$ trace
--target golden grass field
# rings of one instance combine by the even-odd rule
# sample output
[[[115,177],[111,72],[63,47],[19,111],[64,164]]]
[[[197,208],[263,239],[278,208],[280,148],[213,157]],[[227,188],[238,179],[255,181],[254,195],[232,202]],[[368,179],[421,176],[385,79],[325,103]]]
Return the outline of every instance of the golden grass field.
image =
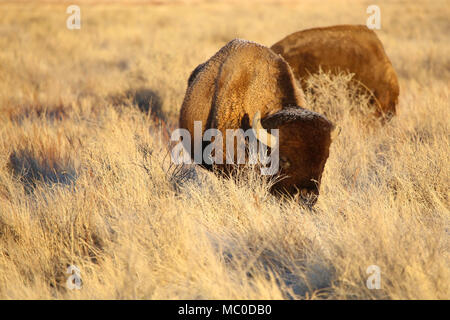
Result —
[[[449,159],[450,3],[446,1],[311,1],[291,2],[174,2],[151,4],[142,1],[93,4],[81,0],[81,30],[66,29],[66,3],[46,1],[0,2],[0,299],[450,299],[450,268]],[[243,173],[236,181],[219,178],[198,168],[170,166],[167,136],[176,125],[190,72],[233,38],[244,38],[269,46],[290,33],[307,28],[340,24],[364,24],[368,16],[365,9],[372,3],[381,7],[381,29],[377,32],[399,76],[401,90],[397,116],[385,126],[368,124],[363,117],[348,110],[365,107],[365,100],[353,97],[346,84],[350,76],[330,77],[325,73],[310,80],[316,88],[316,99],[306,92],[309,108],[325,113],[343,129],[333,143],[323,176],[321,194],[314,210],[305,209],[292,200],[279,200],[268,193],[268,184],[252,173]],[[66,289],[66,267],[74,264],[80,269],[83,286],[79,291]],[[381,268],[381,289],[368,290],[366,269],[373,264]]]

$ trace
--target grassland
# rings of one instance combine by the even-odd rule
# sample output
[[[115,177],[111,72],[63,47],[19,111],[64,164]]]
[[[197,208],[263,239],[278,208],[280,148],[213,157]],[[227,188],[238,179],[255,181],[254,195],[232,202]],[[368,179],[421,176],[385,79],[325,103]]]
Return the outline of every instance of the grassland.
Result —
[[[269,46],[294,30],[337,24],[364,24],[367,18],[366,7],[374,1],[321,1],[245,3],[173,3],[153,5],[144,2],[99,4],[81,1],[81,30],[66,29],[66,4],[50,2],[0,2],[0,298],[5,299],[438,299],[450,299],[449,143],[450,15],[449,1],[380,1],[382,29],[377,32],[399,76],[401,90],[397,116],[385,126],[368,125],[362,116],[354,115],[348,110],[365,107],[365,101],[353,97],[347,87],[348,76],[332,78],[322,75],[311,80],[316,87],[316,99],[306,92],[311,109],[327,113],[343,130],[332,146],[323,177],[320,197],[313,211],[302,207],[292,200],[281,201],[268,194],[268,185],[249,172],[236,181],[221,179],[196,168],[170,166],[167,136],[175,126],[191,69],[211,56],[228,41],[239,36]],[[75,291],[66,289],[67,265],[75,265],[80,269],[84,287]],[[377,264],[381,270],[381,290],[368,290],[366,267]]]

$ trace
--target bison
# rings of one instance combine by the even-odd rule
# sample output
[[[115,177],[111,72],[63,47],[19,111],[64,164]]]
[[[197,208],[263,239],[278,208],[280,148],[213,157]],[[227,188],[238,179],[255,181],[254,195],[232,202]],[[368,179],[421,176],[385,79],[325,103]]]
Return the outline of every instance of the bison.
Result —
[[[226,129],[256,129],[258,140],[263,136],[270,138],[265,143],[271,148],[279,148],[280,174],[285,177],[272,186],[271,192],[280,195],[291,195],[313,204],[319,193],[319,186],[323,170],[328,157],[334,125],[322,115],[305,109],[304,96],[294,77],[291,69],[286,61],[267,47],[250,41],[236,39],[229,42],[207,61],[195,68],[188,80],[188,85],[180,113],[179,126],[185,129],[194,137],[194,121],[201,121],[203,134],[207,129],[216,128],[226,136]],[[278,146],[271,145],[274,141],[267,129],[279,129]],[[226,165],[217,165],[219,172],[226,169]],[[193,147],[189,154],[193,159]]]
[[[271,48],[274,52],[282,55],[291,67],[296,77],[299,79],[304,90],[305,82],[309,74],[318,73],[319,69],[336,74],[341,71],[353,73],[356,81],[368,90],[372,96],[372,102],[375,107],[375,115],[387,120],[396,114],[396,106],[398,102],[399,88],[397,76],[391,63],[384,50],[383,46],[375,32],[362,25],[342,25],[310,29],[293,33],[275,44]]]

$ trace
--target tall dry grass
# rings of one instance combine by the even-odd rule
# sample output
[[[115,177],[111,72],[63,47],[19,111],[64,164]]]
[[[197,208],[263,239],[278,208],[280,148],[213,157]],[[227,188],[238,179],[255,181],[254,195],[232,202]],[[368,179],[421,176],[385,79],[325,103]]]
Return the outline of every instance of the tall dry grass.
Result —
[[[238,4],[234,3],[145,5],[132,4],[92,5],[83,1],[81,31],[66,30],[66,5],[44,2],[20,3],[0,2],[0,229],[0,298],[37,299],[175,299],[179,298],[246,299],[332,298],[337,299],[449,299],[449,119],[450,41],[449,7],[447,1],[380,1],[383,28],[377,32],[400,77],[401,92],[398,116],[386,125],[368,124],[363,115],[348,110],[364,110],[366,101],[353,96],[348,88],[349,76],[331,77],[323,74],[310,80],[316,94],[306,93],[311,109],[325,113],[343,129],[332,147],[323,177],[320,199],[311,211],[290,200],[281,201],[268,194],[268,184],[251,173],[244,173],[235,181],[222,179],[193,167],[173,167],[167,154],[167,131],[174,129],[190,71],[235,36],[270,45],[293,31],[316,26],[365,22],[367,1],[317,1]],[[67,265],[76,265],[80,269],[84,287],[71,291],[65,287]],[[366,285],[368,265],[378,265],[381,270],[381,290],[369,290]]]

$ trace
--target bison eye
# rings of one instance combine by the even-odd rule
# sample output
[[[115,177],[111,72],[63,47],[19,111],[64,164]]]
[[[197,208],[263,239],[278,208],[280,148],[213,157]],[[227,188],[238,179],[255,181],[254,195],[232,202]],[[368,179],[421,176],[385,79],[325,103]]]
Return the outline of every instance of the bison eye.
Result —
[[[286,157],[282,156],[280,158],[280,165],[281,169],[284,169],[285,170],[289,168],[291,164],[290,163]]]

